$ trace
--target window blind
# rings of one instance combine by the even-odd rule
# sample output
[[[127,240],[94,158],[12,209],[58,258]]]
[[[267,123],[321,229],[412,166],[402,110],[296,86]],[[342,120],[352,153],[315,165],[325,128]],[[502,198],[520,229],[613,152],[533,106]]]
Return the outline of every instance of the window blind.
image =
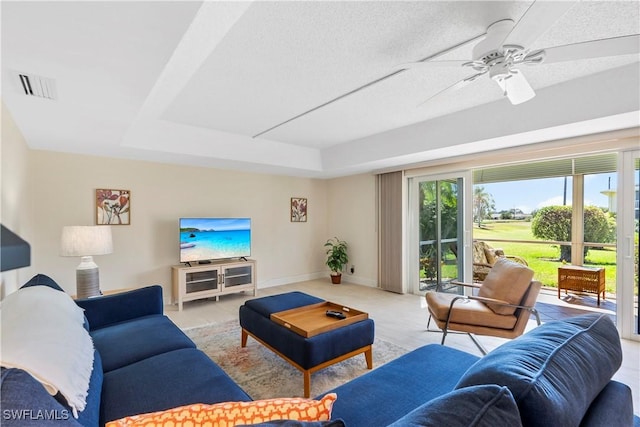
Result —
[[[473,171],[474,184],[524,180],[532,179],[558,177],[576,175],[615,172],[617,164],[617,155],[613,153],[593,156],[548,160],[536,162],[514,164],[496,167],[477,169]]]

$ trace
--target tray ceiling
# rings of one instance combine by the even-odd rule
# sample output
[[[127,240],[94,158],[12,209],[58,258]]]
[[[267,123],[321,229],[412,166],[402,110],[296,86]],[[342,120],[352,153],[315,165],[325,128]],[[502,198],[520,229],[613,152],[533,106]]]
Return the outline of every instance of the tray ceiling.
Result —
[[[531,5],[531,1],[309,2],[276,1],[272,2],[2,2],[2,98],[31,148],[305,176],[332,177],[441,157],[639,125],[639,54],[542,65],[526,69],[526,77],[538,96],[524,104],[512,105],[488,77],[458,91],[420,105],[437,92],[470,74],[463,69],[399,70],[398,65],[446,52],[440,59],[470,59],[473,43],[450,49],[482,35],[490,24],[506,18],[518,21]],[[640,4],[636,1],[579,1],[535,42],[532,49],[640,33]],[[57,96],[55,100],[24,96],[19,83],[18,73],[53,79]]]

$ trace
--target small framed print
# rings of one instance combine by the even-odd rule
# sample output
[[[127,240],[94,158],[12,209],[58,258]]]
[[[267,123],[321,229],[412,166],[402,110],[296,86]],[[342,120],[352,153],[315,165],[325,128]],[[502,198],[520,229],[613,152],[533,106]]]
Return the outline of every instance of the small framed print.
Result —
[[[131,215],[131,192],[128,190],[104,189],[97,189],[95,198],[96,208],[96,225],[130,225]]]
[[[307,222],[307,198],[292,197],[291,200],[291,215],[290,213],[291,222]]]

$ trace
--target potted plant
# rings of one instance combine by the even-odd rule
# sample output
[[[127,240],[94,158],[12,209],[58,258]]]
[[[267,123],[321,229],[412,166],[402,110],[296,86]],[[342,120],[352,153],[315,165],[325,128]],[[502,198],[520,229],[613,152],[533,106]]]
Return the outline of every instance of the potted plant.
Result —
[[[327,257],[326,264],[331,269],[331,275],[332,283],[337,284],[341,283],[341,271],[344,264],[348,263],[347,247],[347,243],[335,237],[336,238],[328,239],[325,245]]]

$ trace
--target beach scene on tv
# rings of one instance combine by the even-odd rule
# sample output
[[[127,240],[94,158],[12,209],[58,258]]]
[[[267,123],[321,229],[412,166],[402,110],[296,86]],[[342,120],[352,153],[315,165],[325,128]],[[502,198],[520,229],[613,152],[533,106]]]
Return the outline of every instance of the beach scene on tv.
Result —
[[[194,262],[206,260],[247,257],[251,255],[251,218],[181,218],[180,223],[180,262]]]

